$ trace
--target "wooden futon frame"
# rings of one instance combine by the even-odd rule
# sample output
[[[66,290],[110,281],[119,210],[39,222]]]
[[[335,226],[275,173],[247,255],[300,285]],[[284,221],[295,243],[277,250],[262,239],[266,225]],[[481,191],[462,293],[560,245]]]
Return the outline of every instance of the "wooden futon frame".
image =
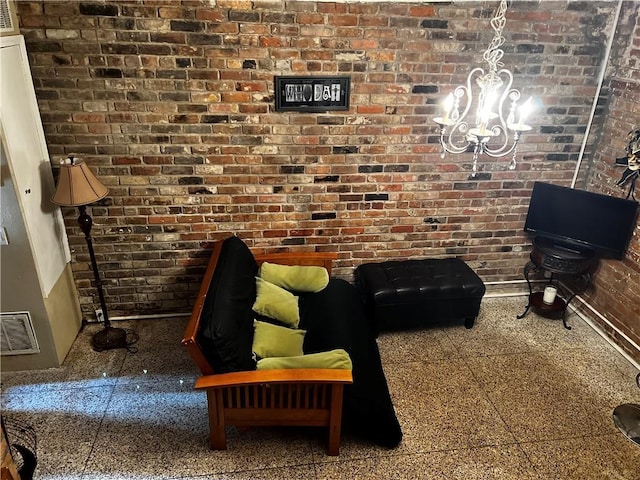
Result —
[[[206,391],[207,397],[211,448],[218,450],[226,449],[226,426],[248,427],[253,426],[328,426],[328,455],[339,455],[343,390],[344,385],[352,382],[351,370],[312,369],[258,370],[216,374],[203,353],[198,341],[198,335],[203,308],[221,251],[223,241],[214,243],[209,263],[182,341],[191,357],[203,375],[196,380],[195,389]],[[325,267],[331,275],[331,262],[338,257],[334,253],[298,252],[254,255],[258,265],[264,262],[292,265],[313,265]]]

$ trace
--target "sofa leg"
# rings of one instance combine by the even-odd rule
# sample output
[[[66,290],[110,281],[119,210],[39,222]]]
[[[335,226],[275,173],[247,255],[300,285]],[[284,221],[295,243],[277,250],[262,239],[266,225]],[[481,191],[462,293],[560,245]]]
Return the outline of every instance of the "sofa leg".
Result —
[[[473,326],[475,321],[475,317],[467,317],[465,320],[465,328],[467,329],[471,329]]]
[[[335,456],[339,455],[339,449],[341,437],[341,422],[343,398],[343,384],[334,384],[331,389],[331,401],[330,412],[329,429],[328,450],[327,452],[329,456]]]
[[[207,390],[208,411],[210,435],[210,445],[213,450],[226,450],[226,436],[224,420],[224,416],[222,398],[222,391],[218,389],[219,390]]]

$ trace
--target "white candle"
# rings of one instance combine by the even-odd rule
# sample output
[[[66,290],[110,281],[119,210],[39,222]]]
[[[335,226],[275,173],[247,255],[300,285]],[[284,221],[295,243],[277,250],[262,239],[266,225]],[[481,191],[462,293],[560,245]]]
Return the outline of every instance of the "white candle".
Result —
[[[530,97],[523,105],[520,109],[520,114],[519,125],[525,125],[525,122],[528,116],[531,112],[533,108],[532,102],[532,98]]]
[[[449,93],[445,100],[443,107],[444,109],[443,122],[445,123],[449,121],[451,111],[453,107],[454,103],[454,98],[452,93]]]
[[[556,287],[555,287],[551,285],[545,287],[543,295],[543,303],[544,303],[548,305],[552,305],[554,302],[556,297],[557,291]]]

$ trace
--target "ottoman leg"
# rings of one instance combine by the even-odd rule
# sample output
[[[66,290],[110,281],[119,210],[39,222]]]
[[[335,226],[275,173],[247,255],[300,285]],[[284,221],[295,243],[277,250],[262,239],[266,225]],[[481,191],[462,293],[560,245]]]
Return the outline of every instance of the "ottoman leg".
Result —
[[[465,320],[465,328],[467,329],[471,329],[473,326],[476,318],[474,317],[467,317]]]

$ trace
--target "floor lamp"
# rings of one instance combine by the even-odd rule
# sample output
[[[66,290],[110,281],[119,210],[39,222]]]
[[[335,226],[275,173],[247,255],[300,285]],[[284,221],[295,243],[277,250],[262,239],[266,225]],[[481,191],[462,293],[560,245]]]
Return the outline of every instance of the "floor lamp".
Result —
[[[80,214],[78,218],[79,227],[85,235],[95,279],[95,285],[97,290],[104,319],[104,329],[96,333],[92,339],[93,350],[100,351],[119,348],[128,348],[127,335],[124,329],[112,327],[109,320],[107,308],[95,256],[91,235],[92,219],[86,212],[86,205],[93,203],[105,197],[109,191],[93,174],[84,161],[76,158],[68,158],[61,163],[57,188],[52,200],[57,205],[72,207],[78,207]]]

